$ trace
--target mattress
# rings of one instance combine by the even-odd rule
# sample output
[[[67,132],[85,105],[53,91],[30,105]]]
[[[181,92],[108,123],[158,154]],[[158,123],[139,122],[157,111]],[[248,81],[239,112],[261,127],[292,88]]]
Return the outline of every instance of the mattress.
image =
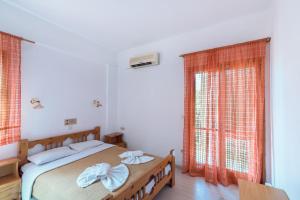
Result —
[[[100,163],[105,162],[109,163],[113,166],[120,164],[121,159],[117,156],[127,150],[123,148],[114,146],[113,147],[105,149],[99,152],[97,152],[86,157],[78,159],[73,162],[60,166],[39,175],[35,180],[32,187],[32,197],[39,200],[51,200],[55,199],[66,200],[98,200],[104,198],[109,194],[116,196],[131,186],[131,184],[138,180],[158,165],[160,164],[163,159],[159,157],[151,155],[155,158],[153,161],[147,163],[135,165],[127,165],[129,170],[129,176],[127,182],[118,190],[114,192],[110,192],[103,186],[101,182],[97,182],[85,188],[77,187],[76,180],[80,173],[84,171],[88,167]],[[150,180],[145,192],[150,192],[155,182]],[[171,170],[169,165],[165,170],[166,174]]]

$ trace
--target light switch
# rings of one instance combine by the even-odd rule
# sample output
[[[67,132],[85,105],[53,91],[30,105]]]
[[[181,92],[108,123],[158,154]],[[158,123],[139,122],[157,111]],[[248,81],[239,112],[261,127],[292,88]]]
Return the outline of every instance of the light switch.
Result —
[[[64,125],[67,126],[73,125],[77,124],[77,119],[75,118],[71,118],[73,119],[65,119],[64,121]]]

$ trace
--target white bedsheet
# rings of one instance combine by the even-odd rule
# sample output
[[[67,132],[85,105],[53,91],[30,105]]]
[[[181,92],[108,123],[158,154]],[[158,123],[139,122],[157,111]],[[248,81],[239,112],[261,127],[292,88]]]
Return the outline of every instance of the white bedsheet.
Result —
[[[22,180],[22,200],[30,200],[31,198],[32,192],[32,188],[36,178],[40,175],[46,172],[56,168],[70,163],[79,160],[88,156],[112,147],[116,145],[107,144],[105,143],[101,145],[90,149],[88,149],[83,151],[64,158],[48,163],[41,165],[36,165],[32,163],[29,163],[25,165],[22,169],[23,173]]]

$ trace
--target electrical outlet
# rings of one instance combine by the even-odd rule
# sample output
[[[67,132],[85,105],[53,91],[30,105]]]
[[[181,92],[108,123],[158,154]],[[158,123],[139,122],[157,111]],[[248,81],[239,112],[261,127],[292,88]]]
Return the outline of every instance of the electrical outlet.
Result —
[[[71,118],[73,119],[65,119],[64,122],[65,127],[66,126],[73,125],[77,124],[77,119],[75,118]]]

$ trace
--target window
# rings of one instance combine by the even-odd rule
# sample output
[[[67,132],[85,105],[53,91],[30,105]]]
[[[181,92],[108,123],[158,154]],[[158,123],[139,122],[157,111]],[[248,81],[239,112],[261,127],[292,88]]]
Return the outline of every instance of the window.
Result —
[[[195,74],[195,124],[196,156],[196,160],[199,164],[203,164],[207,163],[212,164],[212,155],[206,154],[207,153],[206,149],[212,145],[207,141],[211,141],[211,138],[213,131],[218,131],[218,111],[217,113],[218,102],[217,95],[215,95],[214,104],[216,107],[216,112],[214,112],[215,123],[211,126],[207,126],[208,124],[207,118],[208,114],[208,110],[206,106],[208,102],[208,95],[207,97],[208,92],[207,83],[209,74],[205,72]],[[214,75],[214,83],[218,86],[218,71]],[[210,137],[210,140],[207,140],[207,137]]]
[[[196,162],[200,164],[206,164],[204,163],[212,164],[212,155],[208,154],[207,148],[211,148],[211,144],[206,142],[212,140],[212,134],[215,134],[216,152],[216,157],[219,150],[218,143],[219,135],[220,133],[218,128],[219,112],[218,105],[219,107],[219,72],[213,72],[210,85],[211,89],[208,92],[207,83],[209,74],[206,72],[195,74],[195,130],[196,152]],[[225,147],[226,151],[225,156],[227,169],[243,173],[248,173],[249,165],[249,157],[248,153],[251,149],[251,142],[244,139],[236,139],[229,137],[225,137]],[[241,84],[247,84],[247,77],[255,77],[255,69],[250,67],[247,67],[234,70],[229,69],[225,71],[226,76],[226,80],[230,80],[230,76],[238,76],[245,77],[245,82],[241,81],[237,81],[235,87],[242,88]],[[208,110],[207,106],[208,100],[214,110],[212,116],[214,123],[212,124],[207,122],[208,119],[207,114]],[[229,98],[226,102],[226,106],[228,111],[226,120],[230,120],[232,113],[230,113],[233,109],[234,104]],[[252,91],[256,91],[256,83],[248,84],[248,90]],[[254,122],[252,128],[247,134],[255,134],[256,127]],[[238,118],[247,115],[246,111],[239,111],[237,117]],[[238,135],[244,134],[242,129],[238,129],[244,125],[239,125],[236,130]],[[230,136],[232,130],[228,126],[225,130],[225,135]],[[228,87],[227,90],[234,86],[230,82],[223,87]],[[215,93],[212,98],[208,98],[213,91]],[[241,95],[247,95],[241,90]],[[249,95],[247,98],[251,98]],[[209,124],[212,126],[207,126]]]
[[[225,185],[237,183],[237,179],[241,178],[255,182],[263,182],[265,119],[264,113],[265,97],[265,79],[264,75],[265,71],[266,48],[267,40],[256,41],[189,54],[184,56],[185,72],[185,99],[184,138],[183,165],[183,171],[189,173],[194,176],[201,176],[205,177],[206,181],[214,183],[221,183]]]

